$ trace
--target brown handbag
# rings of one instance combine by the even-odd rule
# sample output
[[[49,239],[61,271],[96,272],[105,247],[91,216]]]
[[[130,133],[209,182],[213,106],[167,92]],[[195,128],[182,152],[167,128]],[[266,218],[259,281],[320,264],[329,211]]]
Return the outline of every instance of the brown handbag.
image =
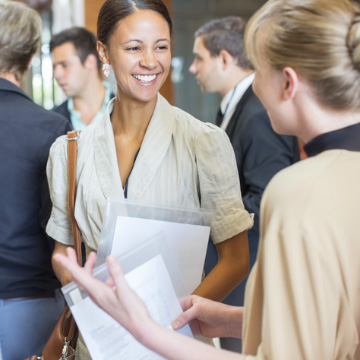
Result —
[[[45,346],[41,358],[35,355],[25,360],[69,360],[75,358],[75,349],[78,336],[78,329],[74,319],[68,306],[66,306]],[[69,184],[68,201],[70,215],[71,217],[72,229],[74,240],[74,245],[79,265],[82,265],[81,242],[81,235],[75,219],[74,212],[76,193],[76,170],[77,148],[77,141],[79,132],[75,131],[71,131],[67,133],[68,149],[68,180]]]

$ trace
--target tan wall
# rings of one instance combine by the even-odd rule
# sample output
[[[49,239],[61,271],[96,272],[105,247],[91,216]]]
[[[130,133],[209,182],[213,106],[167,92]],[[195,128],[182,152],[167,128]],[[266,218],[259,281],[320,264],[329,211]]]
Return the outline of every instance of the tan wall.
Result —
[[[99,11],[101,7],[104,2],[104,0],[86,0],[84,1],[85,11],[85,24],[87,28],[95,33],[96,33],[97,23],[97,19]]]
[[[85,26],[90,30],[96,33],[97,23],[97,17],[100,9],[105,0],[84,0],[85,8]],[[170,79],[169,75],[166,81],[160,91],[163,96],[171,103],[173,103],[173,86]],[[163,0],[170,12],[171,12],[171,0]]]

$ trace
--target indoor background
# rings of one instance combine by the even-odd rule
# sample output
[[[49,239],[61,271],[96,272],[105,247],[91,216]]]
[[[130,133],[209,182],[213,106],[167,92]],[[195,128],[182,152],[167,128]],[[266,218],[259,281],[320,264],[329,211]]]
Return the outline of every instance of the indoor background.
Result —
[[[219,94],[203,94],[196,82],[194,76],[187,71],[193,59],[192,51],[194,31],[203,24],[213,18],[234,15],[247,19],[267,0],[164,0],[171,13],[174,26],[172,72],[161,92],[171,103],[188,112],[202,121],[213,122],[220,102]],[[33,60],[32,67],[23,85],[26,92],[33,98],[35,102],[49,109],[63,100],[63,95],[61,90],[53,80],[51,59],[48,48],[48,44],[52,35],[72,25],[83,26],[96,33],[96,27],[97,15],[104,0],[19,0],[38,10],[41,14],[43,22],[42,46],[38,54]]]

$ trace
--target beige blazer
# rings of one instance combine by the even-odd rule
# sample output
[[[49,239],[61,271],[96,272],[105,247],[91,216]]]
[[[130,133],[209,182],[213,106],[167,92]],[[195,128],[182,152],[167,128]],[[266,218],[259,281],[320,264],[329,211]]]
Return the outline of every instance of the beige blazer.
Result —
[[[294,165],[282,171],[272,179],[264,194],[261,207],[261,238],[257,261],[251,273],[246,287],[243,337],[243,350],[251,359],[292,360],[331,360],[360,359],[359,339],[360,329],[360,234],[359,226],[360,214],[359,180],[360,176],[360,152],[341,150],[329,150]]]
[[[208,209],[212,212],[211,233],[214,242],[218,243],[250,228],[253,223],[252,217],[244,208],[241,197],[234,152],[227,136],[222,130],[211,124],[206,124],[170,104],[159,94],[158,101],[130,176],[128,180],[128,199],[141,200],[143,203]],[[116,152],[110,117],[114,104],[113,100],[109,103],[107,113],[101,121],[89,126],[81,132],[78,142],[77,179],[77,194],[75,208],[75,215],[85,243],[89,249],[97,249],[107,197],[124,197],[121,179],[117,163]],[[71,226],[67,205],[67,148],[65,137],[59,137],[51,149],[47,169],[48,179],[53,208],[47,227],[47,233],[56,240],[65,244],[72,245]]]

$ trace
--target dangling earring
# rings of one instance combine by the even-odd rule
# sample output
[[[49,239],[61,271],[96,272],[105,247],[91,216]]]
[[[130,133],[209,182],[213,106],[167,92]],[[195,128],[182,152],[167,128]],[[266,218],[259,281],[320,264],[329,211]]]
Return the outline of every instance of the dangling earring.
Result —
[[[108,77],[110,72],[110,65],[106,63],[104,63],[102,67],[102,69],[104,73],[105,77]]]

